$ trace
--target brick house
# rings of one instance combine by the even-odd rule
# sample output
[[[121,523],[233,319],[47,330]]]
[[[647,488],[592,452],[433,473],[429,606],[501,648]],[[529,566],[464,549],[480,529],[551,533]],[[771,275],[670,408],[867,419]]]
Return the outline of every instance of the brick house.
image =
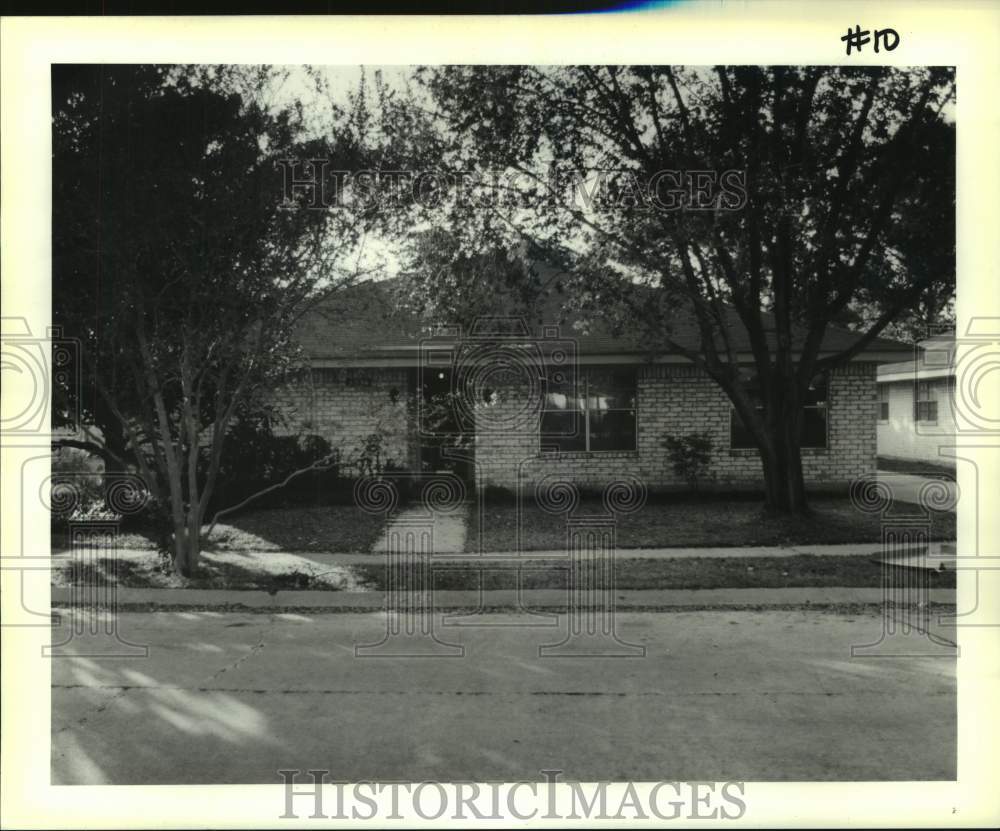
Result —
[[[286,431],[322,435],[350,458],[374,432],[381,437],[382,462],[398,469],[430,471],[451,468],[481,486],[513,487],[554,475],[586,488],[599,488],[620,475],[638,476],[649,488],[663,490],[688,486],[673,472],[663,441],[666,436],[707,432],[712,442],[710,478],[717,488],[750,488],[763,483],[759,454],[724,393],[706,374],[681,355],[656,353],[634,338],[614,336],[598,325],[562,324],[511,318],[483,318],[468,327],[435,326],[407,312],[395,298],[395,280],[359,284],[303,318],[297,335],[311,367],[305,378],[282,391]],[[874,469],[876,453],[876,375],[878,363],[900,359],[909,347],[879,338],[853,360],[814,381],[804,416],[803,465],[808,485],[837,488]],[[823,354],[838,352],[853,343],[857,334],[832,328],[823,343]],[[675,340],[697,346],[694,320],[677,319],[671,334]],[[734,313],[731,331],[749,373],[753,370],[745,334]]]
[[[951,466],[953,461],[940,455],[939,448],[954,445],[956,426],[954,400],[955,392],[954,333],[937,336],[918,342],[915,359],[879,366],[877,375],[879,408],[877,422],[877,447],[879,456],[894,460],[923,461]]]

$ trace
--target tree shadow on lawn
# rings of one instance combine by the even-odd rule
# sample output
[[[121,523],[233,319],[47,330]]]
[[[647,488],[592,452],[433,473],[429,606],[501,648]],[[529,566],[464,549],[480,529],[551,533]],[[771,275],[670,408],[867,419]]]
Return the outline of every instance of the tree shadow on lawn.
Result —
[[[135,552],[134,556],[115,561],[104,559],[60,572],[59,585],[111,584],[139,588],[185,588],[259,590],[267,592],[305,590],[336,591],[386,591],[389,578],[385,565],[377,563],[333,566],[310,560],[305,556],[268,552],[255,553],[223,552],[206,554],[194,578],[187,579],[155,571],[152,552]],[[875,555],[844,556],[799,554],[779,557],[686,557],[666,559],[620,558],[614,562],[616,590],[819,587],[881,587],[885,571]],[[435,569],[433,577],[435,591],[458,590],[569,589],[569,563],[535,560],[514,567],[509,564],[480,567],[471,563]],[[394,569],[391,576],[395,590],[426,591],[426,571],[421,568]],[[955,572],[927,570],[920,572],[928,588],[955,588]],[[915,579],[906,566],[893,567],[894,582],[909,584]]]
[[[369,514],[352,505],[330,505],[324,506],[273,508],[247,511],[227,517],[215,526],[210,536],[202,540],[203,551],[271,551],[357,553],[370,553],[382,534],[385,524],[384,518]],[[119,532],[117,542],[119,549],[154,550],[158,547],[156,532],[151,528],[126,524]],[[52,533],[53,551],[65,551],[69,548],[67,529],[54,527]],[[209,523],[203,526],[203,534],[208,531]]]
[[[313,589],[325,591],[363,591],[365,586],[356,569],[311,558],[308,554],[292,554],[281,551],[204,551],[194,576],[186,578],[166,568],[158,552],[150,550],[120,551],[117,557],[86,558],[80,563],[66,556],[53,560],[52,585],[58,588],[100,585],[150,589],[253,589],[271,592],[292,589]]]
[[[76,585],[116,585],[137,588],[256,589],[271,591],[287,589],[364,590],[350,567],[332,565],[322,554],[339,553],[370,553],[384,532],[385,520],[350,505],[331,505],[264,509],[244,512],[219,523],[202,542],[202,550],[196,573],[189,579],[172,572],[168,558],[160,554],[153,532],[128,526],[118,535],[116,558],[87,556],[79,563],[68,556],[67,534],[53,530],[53,551],[62,554],[53,560],[52,586],[61,587]],[[381,562],[376,554],[372,562]]]
[[[883,520],[923,516],[917,506],[898,503],[884,516],[862,512],[846,498],[813,497],[809,515],[791,516],[767,513],[762,502],[751,499],[714,497],[701,499],[659,499],[650,501],[634,514],[619,515],[616,519],[617,548],[718,547],[783,546],[790,544],[881,543]],[[512,501],[487,502],[481,516],[477,505],[472,505],[467,546],[469,552],[479,551],[480,533],[484,551],[561,550],[566,546],[566,516],[547,513],[532,502],[520,508]],[[955,512],[930,512],[931,538],[935,540],[955,539]],[[573,514],[574,518],[607,515],[603,505],[598,499],[582,499]]]
[[[333,552],[338,553],[370,553],[384,530],[385,522],[383,517],[367,513],[352,504],[322,506],[275,508],[252,511],[228,517],[217,525],[204,545],[208,550]]]
[[[273,551],[258,552],[220,551],[207,551],[203,553],[195,574],[186,578],[165,568],[158,553],[150,550],[121,551],[116,558],[87,558],[80,563],[63,556],[53,562],[52,585],[61,588],[76,585],[106,585],[133,588],[184,588],[230,590],[261,590],[266,591],[291,590],[364,591],[368,582],[361,570],[345,565],[335,565],[301,554]]]

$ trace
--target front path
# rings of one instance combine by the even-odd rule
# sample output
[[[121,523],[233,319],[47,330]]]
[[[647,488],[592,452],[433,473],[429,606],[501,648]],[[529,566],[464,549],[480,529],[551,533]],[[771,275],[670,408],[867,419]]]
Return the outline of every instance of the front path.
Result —
[[[416,527],[422,527],[429,523],[432,523],[432,550],[434,554],[451,554],[464,552],[467,534],[467,510],[461,509],[449,513],[435,512],[429,515],[428,511],[419,505],[403,509],[388,522],[382,535],[373,547],[372,553],[384,553],[389,549],[391,535]]]

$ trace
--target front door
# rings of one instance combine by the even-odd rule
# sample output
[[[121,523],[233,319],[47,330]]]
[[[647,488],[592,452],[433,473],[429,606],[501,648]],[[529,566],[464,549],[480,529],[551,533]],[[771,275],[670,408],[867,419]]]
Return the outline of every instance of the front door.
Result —
[[[423,367],[418,382],[418,394],[421,398],[419,433],[420,469],[423,473],[445,472],[455,473],[468,483],[472,481],[473,463],[473,426],[462,419],[464,410],[456,399],[457,394],[453,388],[453,371],[448,367]]]

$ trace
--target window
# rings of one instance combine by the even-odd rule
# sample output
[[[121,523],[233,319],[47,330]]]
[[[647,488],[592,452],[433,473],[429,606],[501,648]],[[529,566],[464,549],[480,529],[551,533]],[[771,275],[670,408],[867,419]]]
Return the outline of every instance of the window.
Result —
[[[803,409],[800,447],[805,448],[827,448],[827,379],[824,373],[814,379],[805,393]],[[734,407],[731,411],[731,449],[755,449],[756,445],[750,431],[743,422]],[[746,386],[753,396],[759,396],[759,387],[753,378]],[[757,404],[757,411],[763,412],[763,404]]]
[[[935,394],[934,385],[930,382],[922,381],[917,383],[917,387],[915,401],[915,421],[920,422],[937,423],[937,402]]]
[[[804,448],[825,448],[827,444],[827,380],[825,375],[815,378],[806,391],[803,412],[801,442],[800,446]]]
[[[544,407],[541,418],[541,441],[543,451],[634,451],[636,447],[636,383],[634,371],[605,371],[595,370],[578,370],[575,379],[569,375],[552,377],[547,381]]]
[[[889,386],[886,384],[880,384],[878,387],[878,421],[889,421]]]

